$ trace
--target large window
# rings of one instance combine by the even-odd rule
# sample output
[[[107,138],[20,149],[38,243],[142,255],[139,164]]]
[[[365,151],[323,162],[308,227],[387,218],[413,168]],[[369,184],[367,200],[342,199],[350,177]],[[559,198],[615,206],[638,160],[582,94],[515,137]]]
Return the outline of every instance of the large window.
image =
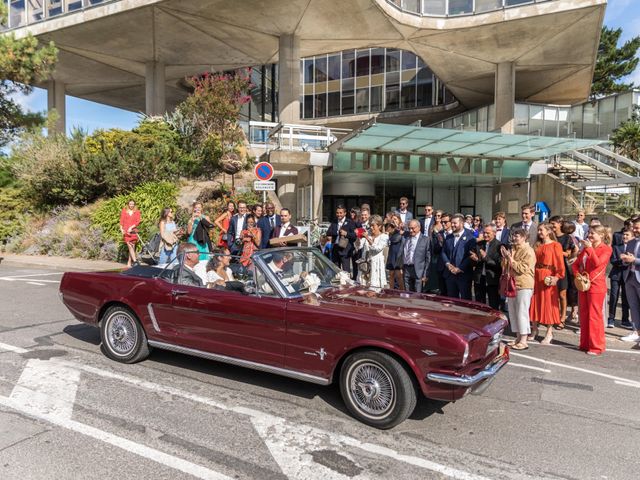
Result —
[[[317,118],[426,107],[456,102],[455,98],[437,79],[423,60],[411,52],[395,49],[373,48],[352,50],[301,59],[302,103],[302,118]]]

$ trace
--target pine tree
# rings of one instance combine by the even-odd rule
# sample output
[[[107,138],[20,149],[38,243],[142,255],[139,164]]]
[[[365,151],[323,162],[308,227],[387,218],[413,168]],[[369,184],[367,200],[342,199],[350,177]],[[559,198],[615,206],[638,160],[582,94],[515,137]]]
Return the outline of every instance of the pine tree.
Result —
[[[636,54],[640,46],[640,37],[636,36],[618,47],[618,43],[622,32],[622,28],[612,29],[603,25],[591,90],[591,97],[596,98],[619,92],[628,90],[634,87],[633,83],[621,83],[620,80],[634,72],[639,62]]]
[[[20,104],[15,101],[14,96],[18,94],[29,94],[32,90],[31,84],[46,80],[52,73],[56,64],[58,51],[53,42],[43,45],[39,44],[38,40],[30,34],[22,38],[16,38],[13,32],[0,34],[0,147],[5,146],[19,131],[44,122],[42,115],[24,112]],[[0,22],[6,25],[7,12],[6,3],[2,2],[0,6]]]

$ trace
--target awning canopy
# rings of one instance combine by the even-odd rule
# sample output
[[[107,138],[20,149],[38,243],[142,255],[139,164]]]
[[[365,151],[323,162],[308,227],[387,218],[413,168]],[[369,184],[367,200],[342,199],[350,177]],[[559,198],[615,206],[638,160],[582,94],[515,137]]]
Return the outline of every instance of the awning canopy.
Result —
[[[601,140],[583,140],[577,139],[478,132],[388,124],[375,124],[352,135],[334,147],[333,151],[347,151],[432,156],[446,156],[462,158],[483,158],[490,159],[538,161],[557,154],[587,148],[603,143]]]

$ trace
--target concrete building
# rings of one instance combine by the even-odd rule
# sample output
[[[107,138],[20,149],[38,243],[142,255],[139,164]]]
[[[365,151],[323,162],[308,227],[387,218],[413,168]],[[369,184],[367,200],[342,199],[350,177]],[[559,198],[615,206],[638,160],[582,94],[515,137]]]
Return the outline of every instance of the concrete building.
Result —
[[[53,40],[60,50],[58,68],[48,83],[49,107],[58,109],[60,128],[64,128],[64,95],[70,95],[154,116],[172,108],[189,94],[184,77],[253,65],[257,88],[246,119],[290,125],[359,129],[365,124],[427,125],[475,112],[485,107],[488,116],[481,130],[512,134],[518,131],[519,104],[575,105],[588,99],[606,0],[301,0],[67,0],[9,0],[9,29],[19,36],[31,33],[44,41]],[[374,202],[379,211],[393,207],[400,196],[410,196],[413,208],[429,201],[449,209],[490,213],[497,201],[502,176],[487,174],[480,178],[459,167],[445,177],[409,166],[401,176],[384,168],[375,174],[339,171],[341,153],[334,148],[331,152],[272,152],[269,157],[276,167],[280,198],[302,217],[321,217],[337,203]],[[454,164],[465,157],[426,149],[420,152],[424,158],[453,159]],[[526,158],[521,181],[527,179],[534,158]],[[407,153],[405,140],[396,153]],[[561,138],[568,133],[558,129],[554,132]]]

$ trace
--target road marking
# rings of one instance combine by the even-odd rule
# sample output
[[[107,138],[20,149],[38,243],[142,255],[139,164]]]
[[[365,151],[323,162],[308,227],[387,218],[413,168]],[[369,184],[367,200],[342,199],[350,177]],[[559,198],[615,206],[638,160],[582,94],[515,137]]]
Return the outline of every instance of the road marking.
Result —
[[[506,364],[508,365],[516,367],[529,369],[546,373],[551,373],[551,370],[538,367],[521,364],[515,363],[510,361]]]
[[[216,408],[248,416],[274,456],[284,473],[301,472],[289,478],[347,478],[331,476],[335,473],[310,460],[308,452],[309,438],[314,438],[314,443],[319,438],[334,445],[354,447],[361,450],[442,474],[458,480],[489,480],[488,478],[446,466],[423,458],[401,454],[389,448],[369,443],[364,443],[354,438],[314,428],[309,426],[292,424],[285,419],[252,409],[240,406],[229,406],[209,398],[172,387],[134,377],[64,360],[52,359],[46,363],[64,366],[133,385],[153,392],[166,393]],[[40,412],[10,398],[0,397],[0,404],[13,408],[71,430],[76,431],[200,478],[229,479],[227,477],[202,467],[145,446],[75,421],[46,413]],[[0,342],[0,348],[17,353],[26,353],[27,350]],[[278,438],[277,431],[286,430],[288,440],[298,445],[283,444]]]
[[[613,383],[615,383],[619,385],[632,387],[636,388],[640,388],[640,384],[629,383],[627,382],[616,381]]]
[[[40,283],[31,281],[27,281],[26,283],[32,285],[40,286],[44,286],[47,284],[43,283]]]
[[[556,362],[541,359],[522,354],[517,353],[510,351],[510,355],[527,359],[543,363],[547,365],[550,365],[590,374],[601,377],[610,379],[616,381],[616,380],[630,385],[636,385],[640,386],[640,381],[625,378],[611,375],[587,369],[572,366]]]
[[[612,349],[608,349],[607,347],[606,352],[609,352],[624,353],[633,354],[640,354],[640,350],[630,350]]]
[[[32,277],[48,276],[57,275],[61,275],[65,273],[63,272],[55,272],[51,273],[47,273],[29,274],[18,275],[6,276],[0,277],[0,279],[14,279]]]
[[[28,278],[16,278],[0,277],[0,281],[1,280],[12,282],[20,281],[30,283],[33,281]],[[60,284],[59,283],[61,282],[58,280],[57,280],[38,279],[39,282]]]
[[[35,359],[31,359],[27,363],[10,396],[11,400],[24,406],[27,410],[54,415],[61,418],[71,419],[77,390],[80,377],[80,371],[71,367],[47,361],[42,361]]]

